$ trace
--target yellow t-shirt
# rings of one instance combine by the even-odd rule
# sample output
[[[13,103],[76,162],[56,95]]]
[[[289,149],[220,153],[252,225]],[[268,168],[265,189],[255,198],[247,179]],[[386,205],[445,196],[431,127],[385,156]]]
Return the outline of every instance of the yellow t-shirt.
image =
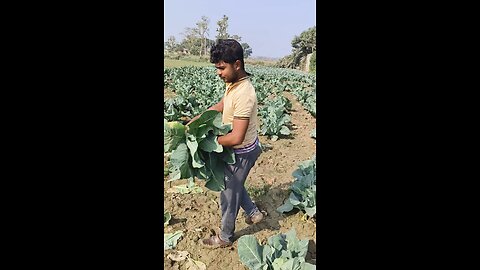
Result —
[[[224,124],[232,124],[234,117],[245,117],[249,118],[249,123],[244,140],[240,145],[233,146],[233,149],[242,148],[251,144],[254,143],[257,138],[257,101],[255,89],[247,76],[234,83],[227,83],[223,103],[224,103],[222,120]]]

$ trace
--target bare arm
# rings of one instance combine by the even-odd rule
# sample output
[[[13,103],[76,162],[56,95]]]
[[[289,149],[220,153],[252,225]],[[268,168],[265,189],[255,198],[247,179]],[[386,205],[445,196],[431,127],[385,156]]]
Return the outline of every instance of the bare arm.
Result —
[[[215,110],[222,113],[223,111],[223,97],[218,103],[208,108],[207,110]],[[192,122],[199,118],[201,116],[199,115],[196,116],[190,120],[187,124],[188,125]]]
[[[234,118],[232,125],[232,131],[229,133],[225,135],[221,136],[218,137],[218,143],[222,145],[223,146],[230,147],[241,144],[243,142],[249,123],[249,119],[247,118]]]

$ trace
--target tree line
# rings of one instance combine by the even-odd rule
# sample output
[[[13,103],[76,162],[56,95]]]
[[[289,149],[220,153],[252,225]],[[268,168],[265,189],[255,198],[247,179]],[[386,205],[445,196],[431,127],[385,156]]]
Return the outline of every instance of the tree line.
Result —
[[[316,25],[302,32],[299,36],[295,36],[291,42],[292,48],[292,53],[289,55],[284,57],[278,61],[277,66],[287,68],[297,68],[305,64],[306,59],[308,54],[312,54],[311,65],[311,69],[315,69],[316,61]]]
[[[208,56],[210,52],[210,47],[214,45],[216,40],[229,38],[234,39],[240,43],[244,50],[244,58],[248,58],[252,53],[252,49],[248,43],[242,42],[242,38],[237,35],[230,35],[228,32],[228,17],[225,14],[217,23],[215,40],[209,38],[209,26],[210,20],[207,16],[202,16],[200,21],[196,23],[195,27],[187,27],[182,34],[184,38],[179,42],[177,42],[174,36],[170,36],[164,44],[164,50],[169,53],[173,53],[174,52],[188,54],[202,56]]]

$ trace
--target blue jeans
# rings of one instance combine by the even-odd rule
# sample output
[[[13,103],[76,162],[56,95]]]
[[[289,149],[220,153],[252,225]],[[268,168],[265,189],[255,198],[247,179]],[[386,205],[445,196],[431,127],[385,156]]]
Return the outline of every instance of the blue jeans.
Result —
[[[259,145],[255,149],[250,152],[242,154],[235,154],[236,163],[232,165],[228,165],[225,169],[225,189],[220,194],[220,199],[221,213],[222,213],[220,238],[224,241],[233,242],[233,238],[235,229],[235,223],[240,207],[243,209],[246,214],[251,215],[255,213],[258,209],[251,199],[244,185],[247,177],[251,169],[254,165],[259,156],[262,151]]]

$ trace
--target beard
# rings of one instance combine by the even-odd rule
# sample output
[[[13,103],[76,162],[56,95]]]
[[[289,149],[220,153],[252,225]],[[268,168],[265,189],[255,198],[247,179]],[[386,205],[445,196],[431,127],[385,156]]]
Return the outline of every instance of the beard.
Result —
[[[233,74],[229,77],[221,78],[223,79],[225,83],[232,83],[237,81],[239,77],[238,74]]]

